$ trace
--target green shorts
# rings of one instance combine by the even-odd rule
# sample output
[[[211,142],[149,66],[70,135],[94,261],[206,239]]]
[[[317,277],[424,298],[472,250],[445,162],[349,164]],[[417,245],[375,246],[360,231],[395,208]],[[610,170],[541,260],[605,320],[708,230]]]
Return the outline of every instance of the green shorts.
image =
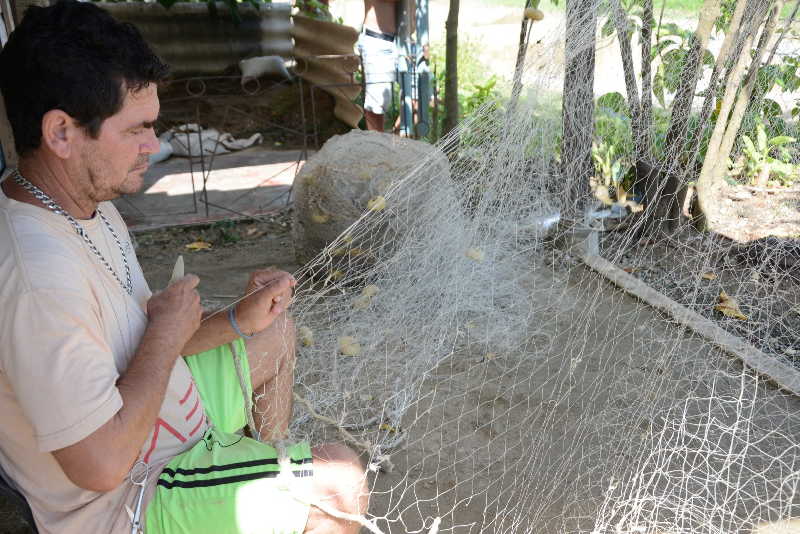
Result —
[[[313,472],[311,449],[307,442],[286,445],[262,443],[244,436],[239,432],[246,424],[248,407],[241,389],[243,383],[249,399],[253,395],[244,341],[240,339],[234,342],[241,361],[241,373],[244,379],[241,383],[230,347],[226,345],[186,358],[212,426],[194,447],[172,459],[160,474],[154,495],[146,509],[146,534],[301,534],[308,518]]]

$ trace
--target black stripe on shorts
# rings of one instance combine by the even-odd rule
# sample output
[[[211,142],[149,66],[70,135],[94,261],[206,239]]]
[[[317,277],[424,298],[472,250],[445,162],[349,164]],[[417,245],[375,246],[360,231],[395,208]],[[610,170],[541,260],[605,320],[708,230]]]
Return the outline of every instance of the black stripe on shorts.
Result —
[[[186,476],[190,476],[200,474],[206,474],[214,472],[220,472],[235,469],[250,467],[255,467],[269,465],[278,465],[278,458],[268,458],[234,463],[219,466],[213,465],[212,466],[189,469],[178,468],[176,469],[165,468],[162,472],[162,476],[166,476],[174,478],[176,474]],[[290,459],[291,463],[297,465],[309,464],[313,462],[313,458],[304,458],[298,460]]]
[[[178,480],[168,481],[160,478],[156,484],[167,489],[182,488],[210,487],[267,478],[274,478],[278,476],[279,471],[265,471],[212,479],[189,481]],[[305,470],[301,471],[292,471],[295,477],[301,478],[313,476],[313,470]]]

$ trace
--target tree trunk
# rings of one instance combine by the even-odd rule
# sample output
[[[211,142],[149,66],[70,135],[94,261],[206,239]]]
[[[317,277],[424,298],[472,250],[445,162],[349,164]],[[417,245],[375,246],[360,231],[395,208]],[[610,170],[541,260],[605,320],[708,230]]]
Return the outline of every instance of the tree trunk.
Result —
[[[746,30],[742,28],[742,20],[748,0],[739,0],[737,4],[712,72],[707,93],[704,100],[698,123],[698,130],[695,134],[697,140],[685,164],[680,170],[680,177],[682,182],[688,181],[692,170],[696,168],[696,163],[701,147],[701,141],[704,131],[710,120],[712,109],[715,103],[719,84],[725,87],[733,69],[727,68],[727,64],[736,43],[737,53],[741,53],[741,48],[746,38],[743,34]],[[688,186],[682,209],[682,215],[688,219],[693,218],[692,209],[695,187]]]
[[[762,31],[755,56],[748,72],[744,87],[739,92],[735,106],[721,143],[716,166],[719,170],[714,172],[722,175],[727,170],[722,162],[723,158],[726,165],[743,120],[746,109],[752,95],[760,68],[769,43],[774,35],[781,10],[784,4],[784,0],[777,0],[772,8]]]
[[[510,101],[508,107],[508,111],[507,115],[510,117],[514,115],[522,88],[522,77],[524,70],[525,59],[527,51],[531,25],[531,23],[523,14],[521,24],[519,42]],[[531,0],[526,0],[525,5],[526,9],[531,6]]]
[[[682,174],[680,164],[687,165],[690,162],[679,162],[678,155],[682,153],[686,140],[688,128],[688,121],[699,77],[702,70],[702,61],[704,53],[707,47],[713,26],[720,13],[720,0],[705,0],[701,9],[697,29],[691,40],[690,45],[680,80],[680,84],[673,103],[671,117],[665,144],[665,160],[669,164],[665,166],[670,174],[677,173]]]
[[[783,0],[778,0],[772,7],[763,29],[758,49],[752,61],[744,85],[740,87],[754,37],[755,32],[748,36],[736,65],[728,81],[717,121],[709,144],[701,173],[696,186],[699,204],[708,228],[734,239],[742,238],[736,230],[725,227],[726,214],[722,211],[721,194],[725,184],[724,180],[728,159],[739,131],[746,107],[752,93],[758,71],[768,43],[775,31],[779,15],[784,3]]]
[[[645,0],[643,7],[641,41],[642,79],[641,103],[638,118],[638,132],[634,129],[636,151],[635,178],[635,187],[644,204],[644,211],[638,219],[635,230],[647,234],[669,235],[676,230],[680,221],[681,200],[686,190],[674,169],[674,159],[667,159],[660,165],[653,162],[652,139],[653,128],[651,56],[652,50],[652,30],[654,23],[652,0]]]
[[[448,135],[451,131],[455,129],[459,121],[458,80],[458,21],[460,4],[460,0],[450,0],[450,4],[448,16],[446,23],[446,62],[445,85],[445,112],[443,132],[443,136]]]
[[[651,67],[652,61],[651,57],[652,51],[652,30],[654,26],[653,0],[644,0],[643,13],[643,23],[641,33],[641,55],[642,73],[641,112],[640,123],[643,138],[638,142],[641,144],[644,156],[648,159],[652,158],[653,111],[652,106],[652,78]]]
[[[565,43],[566,57],[562,112],[563,118],[563,140],[561,162],[562,178],[566,183],[569,193],[562,214],[567,218],[579,218],[586,203],[590,197],[590,180],[595,172],[591,153],[594,129],[594,85],[596,26],[596,6],[594,0],[566,0],[566,34]]]
[[[641,117],[641,110],[638,85],[637,85],[628,25],[627,16],[622,8],[619,0],[611,0],[612,13],[620,49],[623,68],[623,73],[631,116],[632,139],[634,143],[635,161],[643,159],[643,149],[641,143],[643,136]]]

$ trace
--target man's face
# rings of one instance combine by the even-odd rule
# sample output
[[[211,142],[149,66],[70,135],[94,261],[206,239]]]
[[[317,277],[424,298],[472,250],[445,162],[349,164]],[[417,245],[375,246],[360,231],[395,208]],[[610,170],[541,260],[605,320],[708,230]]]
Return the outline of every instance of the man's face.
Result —
[[[155,135],[153,126],[160,109],[156,86],[150,84],[135,93],[126,90],[123,105],[119,112],[105,120],[102,124],[97,139],[93,139],[87,134],[80,153],[80,165],[82,172],[82,186],[85,194],[95,202],[107,201],[125,194],[136,193],[143,186],[143,176],[148,166],[148,156],[158,151],[160,147],[159,141]]]

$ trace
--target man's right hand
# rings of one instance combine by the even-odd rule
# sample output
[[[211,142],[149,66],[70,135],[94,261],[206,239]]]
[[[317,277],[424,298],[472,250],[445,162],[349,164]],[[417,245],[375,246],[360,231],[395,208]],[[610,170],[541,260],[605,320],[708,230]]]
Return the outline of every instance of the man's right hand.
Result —
[[[200,296],[196,289],[200,279],[196,275],[189,274],[178,280],[159,293],[152,295],[147,304],[147,310],[149,318],[148,328],[156,329],[159,336],[163,336],[173,342],[180,351],[199,328],[202,316],[202,308],[200,304]]]
[[[169,378],[182,349],[200,326],[202,311],[199,294],[196,289],[200,279],[194,275],[187,275],[151,297],[147,304],[148,325],[136,351],[127,368],[116,382],[123,406],[113,417],[87,437],[78,442],[52,453],[68,478],[77,486],[86,490],[104,492],[113,490],[122,484],[141,451],[144,442],[152,428],[164,399]]]

